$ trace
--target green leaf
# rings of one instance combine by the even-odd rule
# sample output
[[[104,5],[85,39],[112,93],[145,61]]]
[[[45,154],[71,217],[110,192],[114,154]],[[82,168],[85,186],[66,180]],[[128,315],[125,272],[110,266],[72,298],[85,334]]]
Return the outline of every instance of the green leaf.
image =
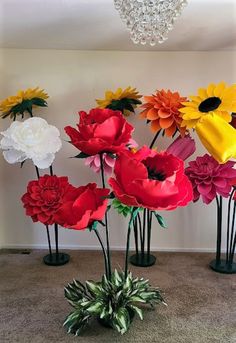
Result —
[[[94,296],[99,296],[101,293],[101,287],[98,283],[91,281],[86,281],[86,286],[88,290],[93,296],[96,295]]]
[[[126,308],[122,307],[120,308],[119,308],[115,316],[117,323],[119,327],[119,331],[123,334],[127,331],[130,325],[130,317],[128,312]]]
[[[101,311],[102,307],[103,309],[103,305],[102,303],[98,301],[94,301],[94,303],[90,303],[92,304],[87,308],[86,307],[86,311],[90,313],[91,314],[93,314],[98,315]]]
[[[81,159],[89,157],[91,155],[88,155],[82,152],[81,151],[78,155],[71,157],[74,158],[80,158]]]
[[[119,212],[117,213],[124,215],[125,217],[130,213],[132,212],[133,207],[128,206],[122,203],[116,198],[112,201],[112,206]]]
[[[95,231],[97,228],[97,226],[99,222],[98,221],[94,221],[88,228],[90,232],[93,231]]]
[[[141,309],[134,305],[130,305],[130,308],[137,313],[141,320],[143,320],[143,313]]]
[[[153,212],[158,222],[162,228],[167,228],[167,226],[162,216],[161,216],[157,213],[154,211]]]

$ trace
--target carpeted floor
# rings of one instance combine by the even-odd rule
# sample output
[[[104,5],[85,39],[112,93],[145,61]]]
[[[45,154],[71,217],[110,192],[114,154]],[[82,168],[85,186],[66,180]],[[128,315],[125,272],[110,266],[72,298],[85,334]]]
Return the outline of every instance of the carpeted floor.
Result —
[[[95,320],[79,338],[67,334],[62,326],[63,320],[71,309],[63,295],[63,286],[76,277],[83,281],[87,279],[99,280],[103,268],[101,252],[84,252],[70,251],[71,259],[69,264],[59,267],[48,267],[41,262],[46,251],[33,251],[28,255],[17,253],[1,251],[0,258],[0,343],[44,343],[51,342],[114,343],[118,342],[125,343],[157,342],[162,343],[236,343],[236,275],[224,275],[215,273],[208,268],[208,264],[214,255],[209,254],[183,253],[157,253],[158,263],[154,266],[146,269],[131,267],[134,274],[150,279],[152,285],[160,286],[165,292],[165,297],[169,307],[159,306],[156,311],[145,310],[143,322],[136,317],[129,332],[121,336],[111,329],[102,328]],[[119,252],[113,252],[114,265],[119,268],[123,263],[123,254]]]

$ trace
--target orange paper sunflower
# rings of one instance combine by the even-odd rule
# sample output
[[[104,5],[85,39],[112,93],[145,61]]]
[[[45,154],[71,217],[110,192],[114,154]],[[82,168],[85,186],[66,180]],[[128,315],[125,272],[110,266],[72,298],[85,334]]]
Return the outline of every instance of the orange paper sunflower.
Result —
[[[182,102],[184,102],[188,99],[185,97],[181,97],[178,92],[172,92],[169,90],[166,91],[162,89],[163,90],[157,90],[156,93],[150,96],[145,96],[144,99],[145,103],[140,107],[144,108],[140,115],[142,118],[146,118],[151,124],[151,131],[156,132],[163,130],[164,135],[169,137],[174,135],[178,130],[183,136],[187,128],[181,127],[182,119],[179,110],[182,106],[183,108]]]

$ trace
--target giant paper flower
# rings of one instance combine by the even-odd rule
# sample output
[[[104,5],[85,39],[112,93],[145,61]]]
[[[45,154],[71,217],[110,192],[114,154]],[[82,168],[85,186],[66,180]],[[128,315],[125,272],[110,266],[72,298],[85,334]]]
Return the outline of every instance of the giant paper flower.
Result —
[[[229,123],[231,120],[231,112],[236,112],[236,85],[228,86],[223,82],[216,84],[210,83],[206,89],[200,88],[197,96],[190,96],[191,101],[183,102],[184,107],[179,110],[182,114],[183,121],[181,125],[190,128],[195,128],[196,126],[207,113],[213,112]]]
[[[100,153],[108,152],[115,153],[125,148],[130,139],[133,128],[124,118],[120,111],[115,111],[108,109],[92,109],[88,114],[83,111],[79,112],[80,118],[80,123],[77,125],[78,129],[68,126],[64,129],[71,139],[71,143],[81,151],[86,154],[91,156]]]
[[[218,194],[224,197],[228,197],[231,187],[232,180],[236,178],[236,170],[233,168],[235,164],[234,162],[230,161],[224,164],[220,164],[211,156],[207,154],[203,156],[197,157],[195,161],[189,162],[189,166],[185,171],[193,186],[194,196],[194,201],[197,201],[201,196],[204,203],[209,204],[216,196]]]
[[[113,110],[117,110],[121,111],[124,115],[128,116],[129,114],[133,112],[137,105],[141,104],[140,98],[142,97],[136,89],[137,88],[131,88],[130,86],[123,90],[121,89],[123,88],[118,88],[115,92],[109,91],[111,90],[106,91],[105,95],[105,99],[97,99],[96,101],[98,105],[98,108],[109,108]]]
[[[57,223],[66,228],[69,228],[77,230],[83,230],[89,227],[96,221],[101,221],[105,214],[107,208],[107,204],[108,200],[107,197],[109,193],[109,189],[103,188],[97,188],[97,185],[94,183],[89,183],[88,185],[79,187],[77,189],[66,202],[65,200],[62,205],[55,215],[55,219]]]
[[[166,150],[169,153],[183,160],[184,161],[192,155],[196,150],[196,145],[194,139],[189,136],[191,135],[185,135],[184,137],[178,136],[171,145],[170,144]]]
[[[26,111],[31,115],[32,115],[32,107],[38,106],[42,107],[46,107],[47,105],[46,99],[48,98],[48,94],[43,90],[38,87],[37,87],[33,89],[29,88],[25,90],[20,90],[15,96],[11,96],[5,99],[0,102],[0,112],[2,112],[1,117],[4,118],[8,116],[9,116],[15,119],[17,114],[21,114],[23,118],[24,114],[25,110]]]
[[[59,151],[62,145],[59,130],[54,126],[48,124],[46,120],[36,117],[27,119],[23,122],[14,121],[6,131],[0,133],[4,136],[0,142],[0,144],[4,157],[7,162],[12,164],[25,161],[27,159],[32,159],[33,162],[38,168],[43,169],[48,168],[52,163],[55,157],[55,153]]]
[[[148,119],[146,120],[151,121],[151,127],[152,131],[157,132],[163,129],[164,134],[169,137],[174,135],[177,130],[183,135],[185,131],[185,127],[181,127],[182,122],[182,118],[179,109],[183,106],[182,102],[186,101],[187,98],[180,96],[178,92],[172,92],[169,90],[165,91],[164,89],[156,91],[153,95],[144,97],[145,103],[141,106],[145,109],[141,112],[140,117]]]
[[[114,168],[115,178],[110,178],[109,182],[117,199],[129,206],[142,207],[154,210],[172,210],[180,206],[185,206],[191,201],[193,197],[191,184],[184,172],[184,164],[182,160],[166,152],[158,153],[145,147],[133,154],[129,151],[121,152],[119,155]]]
[[[51,225],[56,223],[55,214],[62,204],[72,198],[76,188],[69,184],[67,177],[61,177],[45,175],[36,180],[28,182],[27,192],[23,195],[21,199],[24,205],[26,211],[26,215],[30,216],[34,222],[40,222],[46,225]]]
[[[98,154],[94,156],[90,156],[86,158],[85,159],[85,165],[89,166],[94,172],[99,173],[101,170],[101,166],[100,155]],[[112,172],[113,168],[115,164],[115,159],[110,156],[109,154],[105,153],[104,153],[102,157],[103,162],[103,166],[105,174],[110,175]]]

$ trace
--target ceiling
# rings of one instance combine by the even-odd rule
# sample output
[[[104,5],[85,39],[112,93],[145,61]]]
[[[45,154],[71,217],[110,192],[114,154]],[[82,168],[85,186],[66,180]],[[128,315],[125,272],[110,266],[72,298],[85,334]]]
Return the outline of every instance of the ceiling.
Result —
[[[155,47],[135,45],[133,44],[125,27],[113,5],[113,0],[0,0],[0,48],[9,48],[71,49],[82,50],[152,50],[165,51],[172,50],[176,51],[211,50],[236,50],[236,0],[189,0],[189,4],[184,10],[181,17],[175,23],[174,30],[169,33],[169,38],[165,43],[156,45]]]

